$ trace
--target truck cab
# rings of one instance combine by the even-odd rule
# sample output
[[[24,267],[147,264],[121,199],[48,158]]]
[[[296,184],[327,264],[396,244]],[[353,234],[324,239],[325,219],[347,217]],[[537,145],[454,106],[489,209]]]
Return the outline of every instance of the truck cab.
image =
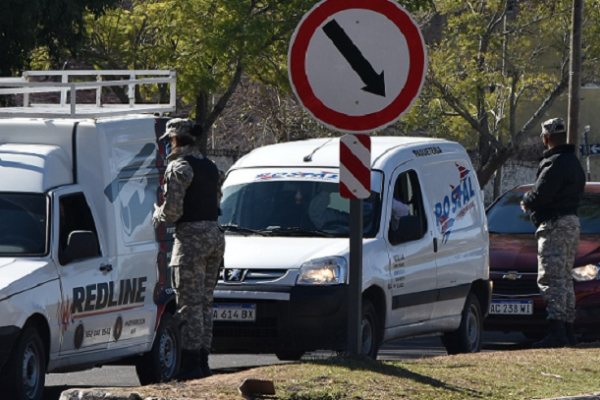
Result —
[[[153,111],[146,105],[109,106],[67,103],[56,105],[28,105],[0,108],[0,387],[17,400],[41,399],[46,373],[76,371],[116,362],[135,365],[141,384],[173,379],[178,371],[180,360],[179,325],[176,316],[176,298],[168,277],[167,262],[172,240],[165,227],[153,228],[151,221],[153,203],[160,203],[160,189],[164,166],[164,147],[156,140],[164,131],[167,118],[153,114],[173,110],[172,105],[153,106]],[[73,98],[76,90],[85,90],[87,82],[69,82],[58,84],[60,90],[70,90]],[[40,86],[25,80],[9,87],[39,92]],[[157,80],[174,79],[174,73],[162,71]],[[136,77],[117,83],[137,85]],[[64,76],[74,71],[62,71],[62,82],[73,78]],[[99,87],[111,82],[103,80]]]

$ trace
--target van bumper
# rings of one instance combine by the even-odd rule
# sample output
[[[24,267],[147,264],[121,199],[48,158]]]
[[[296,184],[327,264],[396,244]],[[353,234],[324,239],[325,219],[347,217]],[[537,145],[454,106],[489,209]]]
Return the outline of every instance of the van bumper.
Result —
[[[16,326],[7,326],[3,327],[0,327],[0,370],[6,362],[10,355],[16,341],[20,333],[21,329]]]
[[[252,322],[224,321],[214,321],[212,349],[214,353],[274,353],[280,350],[290,351],[341,350],[346,349],[347,313],[347,285],[321,287],[299,286],[289,288],[239,287],[233,287],[226,285],[217,285],[214,302],[226,304],[256,304],[256,320]],[[268,297],[286,297],[285,293],[289,294],[289,300],[269,300]],[[229,297],[219,298],[219,290],[227,290]],[[245,293],[253,293],[255,298],[249,298]],[[235,293],[239,291],[239,298]]]

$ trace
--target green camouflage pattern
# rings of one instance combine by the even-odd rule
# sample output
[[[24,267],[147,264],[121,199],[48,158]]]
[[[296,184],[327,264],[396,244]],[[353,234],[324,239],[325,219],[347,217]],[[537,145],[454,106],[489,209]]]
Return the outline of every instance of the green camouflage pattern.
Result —
[[[577,215],[568,215],[545,221],[537,228],[536,237],[538,241],[538,285],[547,307],[548,318],[565,322],[573,323],[575,316],[575,299],[573,279],[571,274],[579,242],[580,228],[580,222]]]

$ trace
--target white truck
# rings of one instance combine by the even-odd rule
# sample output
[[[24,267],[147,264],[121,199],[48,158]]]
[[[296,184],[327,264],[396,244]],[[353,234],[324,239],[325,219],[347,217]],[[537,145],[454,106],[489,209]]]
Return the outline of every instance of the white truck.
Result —
[[[229,169],[223,188],[221,225],[227,231],[224,268],[215,291],[213,350],[217,352],[246,353],[274,353],[282,360],[298,360],[305,352],[322,349],[344,351],[347,347],[347,306],[349,274],[349,201],[339,196],[339,138],[308,140],[268,146],[253,150]],[[363,275],[359,277],[362,288],[362,352],[375,359],[381,343],[395,339],[426,335],[440,335],[448,353],[477,352],[481,347],[483,318],[487,315],[490,299],[488,230],[481,191],[467,152],[459,144],[444,140],[412,137],[371,137],[371,196],[364,201]],[[394,215],[394,203],[398,201],[405,203],[404,212]]]
[[[24,78],[0,80],[0,94],[24,94],[22,106],[0,108],[0,385],[4,398],[15,400],[39,400],[42,396],[46,373],[76,371],[114,362],[134,364],[142,384],[172,379],[177,374],[180,361],[180,335],[176,314],[176,301],[167,271],[167,262],[173,238],[167,227],[154,228],[151,223],[153,204],[160,202],[160,186],[164,169],[164,146],[157,141],[164,131],[167,118],[157,116],[174,110],[175,73],[170,71],[60,71],[56,72],[28,72]],[[170,102],[163,104],[137,104],[133,96],[136,85],[161,84],[172,86]],[[101,88],[112,85],[129,86],[130,104],[102,104]],[[62,94],[59,104],[31,104],[32,93],[53,92]],[[84,104],[74,99],[84,97],[83,90],[96,91],[96,103]],[[60,80],[29,81],[36,75],[59,76]],[[105,80],[118,75],[127,75],[125,80]],[[94,81],[84,80],[91,75]]]

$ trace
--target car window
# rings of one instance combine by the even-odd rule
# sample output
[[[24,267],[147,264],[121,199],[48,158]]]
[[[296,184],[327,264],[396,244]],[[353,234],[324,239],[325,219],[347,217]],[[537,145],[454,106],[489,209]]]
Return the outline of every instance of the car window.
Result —
[[[492,233],[511,234],[521,234],[534,233],[536,229],[530,220],[530,213],[524,214],[520,207],[520,202],[524,192],[509,192],[503,196],[489,208],[487,214],[489,231]],[[578,214],[580,218],[582,234],[600,234],[600,193],[585,193],[583,197],[578,210]]]
[[[322,230],[332,236],[349,237],[349,200],[339,196],[339,184],[334,182],[301,180],[291,181],[277,180],[250,182],[223,188],[223,197],[221,203],[222,214],[219,218],[220,225],[230,225],[260,231],[273,231],[273,235],[288,234],[290,229]],[[364,237],[374,237],[379,229],[381,194],[373,191],[370,197],[363,202]],[[283,231],[275,228],[286,228],[288,232]]]
[[[45,195],[39,194],[0,193],[0,256],[18,256],[41,255],[46,253],[47,245],[47,222],[48,200]]]

